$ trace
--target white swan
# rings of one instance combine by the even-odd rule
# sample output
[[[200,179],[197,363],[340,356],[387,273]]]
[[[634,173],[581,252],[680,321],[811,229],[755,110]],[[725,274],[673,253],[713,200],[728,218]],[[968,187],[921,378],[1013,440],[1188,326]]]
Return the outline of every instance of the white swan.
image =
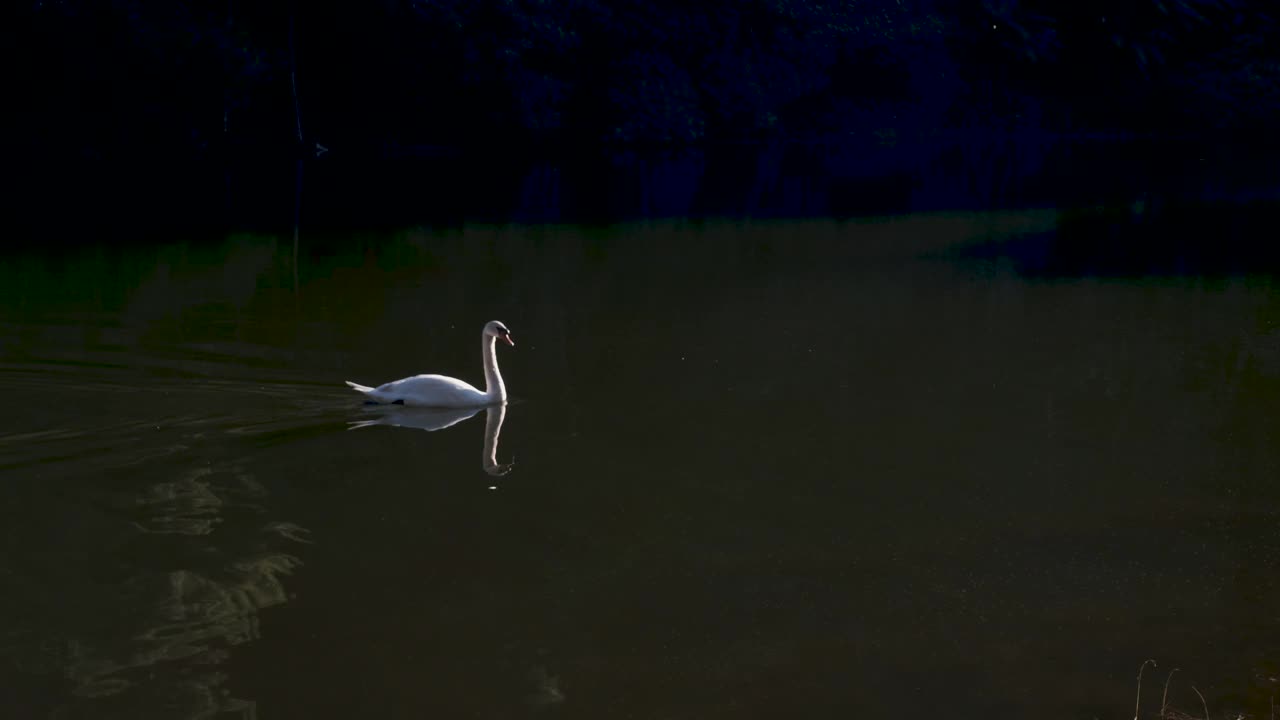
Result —
[[[347,381],[347,385],[364,394],[369,400],[379,403],[438,408],[476,408],[495,405],[506,405],[507,393],[497,365],[495,343],[498,338],[514,347],[510,332],[500,321],[491,321],[485,325],[482,334],[482,353],[485,378],[485,390],[481,391],[466,382],[450,377],[432,374],[414,376],[390,382],[374,388]]]

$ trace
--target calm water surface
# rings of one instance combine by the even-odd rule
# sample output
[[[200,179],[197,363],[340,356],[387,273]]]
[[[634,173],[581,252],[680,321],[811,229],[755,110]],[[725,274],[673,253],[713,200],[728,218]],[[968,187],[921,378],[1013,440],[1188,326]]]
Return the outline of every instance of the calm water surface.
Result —
[[[1056,212],[839,222],[670,223],[604,227],[488,227],[333,237],[293,239],[255,236],[153,246],[84,242],[72,250],[9,252],[0,263],[0,529],[0,697],[11,718],[403,718],[1128,717],[1137,666],[1150,657],[1143,713],[1155,711],[1166,672],[1176,666],[1169,703],[1199,713],[1198,687],[1215,714],[1268,706],[1280,633],[1280,484],[1280,292],[1268,277],[1153,276],[1129,279],[1032,277],[991,247],[1054,230]],[[494,317],[511,326],[518,346],[499,355],[514,402],[505,412],[452,417],[364,407],[342,381],[377,383],[422,371],[481,381],[478,330]]]

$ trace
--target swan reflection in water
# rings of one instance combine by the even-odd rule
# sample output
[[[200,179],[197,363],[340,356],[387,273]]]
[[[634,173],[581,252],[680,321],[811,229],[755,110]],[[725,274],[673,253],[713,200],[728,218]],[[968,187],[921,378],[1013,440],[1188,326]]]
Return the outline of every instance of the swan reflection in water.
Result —
[[[495,405],[484,408],[461,408],[455,409],[429,408],[395,405],[366,405],[366,412],[376,414],[376,418],[349,422],[348,431],[378,425],[411,428],[429,431],[441,430],[460,423],[474,416],[482,409],[486,411],[485,434],[482,458],[482,469],[489,475],[502,476],[511,471],[514,463],[499,463],[496,458],[499,435],[507,409],[507,405]]]

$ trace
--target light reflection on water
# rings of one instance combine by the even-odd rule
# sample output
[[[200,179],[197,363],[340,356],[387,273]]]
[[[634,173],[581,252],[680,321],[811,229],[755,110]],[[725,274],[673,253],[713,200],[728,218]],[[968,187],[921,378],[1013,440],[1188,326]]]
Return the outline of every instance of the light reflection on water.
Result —
[[[481,467],[488,475],[499,477],[505,475],[513,469],[514,463],[500,463],[497,459],[498,446],[501,430],[507,411],[506,405],[482,408],[445,409],[378,405],[364,407],[372,419],[356,420],[348,423],[348,429],[353,430],[380,425],[421,430],[431,432],[451,427],[474,416],[482,410],[486,413]]]
[[[486,227],[357,238],[314,238],[303,245],[296,289],[291,247],[268,238],[236,237],[219,246],[106,247],[6,258],[0,290],[0,374],[11,410],[0,419],[3,606],[0,641],[9,705],[25,716],[100,717],[339,717],[579,715],[920,714],[945,708],[964,717],[1087,716],[1124,712],[1142,658],[1184,668],[1215,708],[1266,706],[1274,606],[1280,381],[1280,295],[1269,277],[1027,278],[1016,260],[973,249],[1054,232],[1056,213],[908,217],[859,223],[681,223],[610,227]],[[475,326],[500,316],[527,340],[502,359],[515,405],[474,414],[363,407],[341,380],[436,372],[476,381]],[[1175,677],[1171,699],[1188,703]]]

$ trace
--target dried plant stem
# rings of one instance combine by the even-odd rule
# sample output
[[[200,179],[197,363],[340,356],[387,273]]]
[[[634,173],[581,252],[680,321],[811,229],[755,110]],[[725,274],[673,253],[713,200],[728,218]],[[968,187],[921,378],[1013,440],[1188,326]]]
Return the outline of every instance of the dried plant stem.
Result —
[[[1174,668],[1167,676],[1162,699],[1162,703],[1160,713],[1161,720],[1165,717],[1167,705],[1167,697],[1169,685],[1173,674],[1177,672],[1180,668]]]
[[[1205,720],[1209,720],[1209,713],[1207,708],[1207,704],[1204,697],[1196,687],[1192,684],[1192,688],[1200,698],[1202,702],[1202,706],[1204,710],[1205,716]]]
[[[1137,679],[1137,691],[1135,701],[1135,709],[1134,720],[1138,720],[1139,712],[1141,689],[1141,683],[1143,672],[1149,663],[1152,667],[1157,667],[1156,661],[1153,659],[1147,659],[1140,667]]]

